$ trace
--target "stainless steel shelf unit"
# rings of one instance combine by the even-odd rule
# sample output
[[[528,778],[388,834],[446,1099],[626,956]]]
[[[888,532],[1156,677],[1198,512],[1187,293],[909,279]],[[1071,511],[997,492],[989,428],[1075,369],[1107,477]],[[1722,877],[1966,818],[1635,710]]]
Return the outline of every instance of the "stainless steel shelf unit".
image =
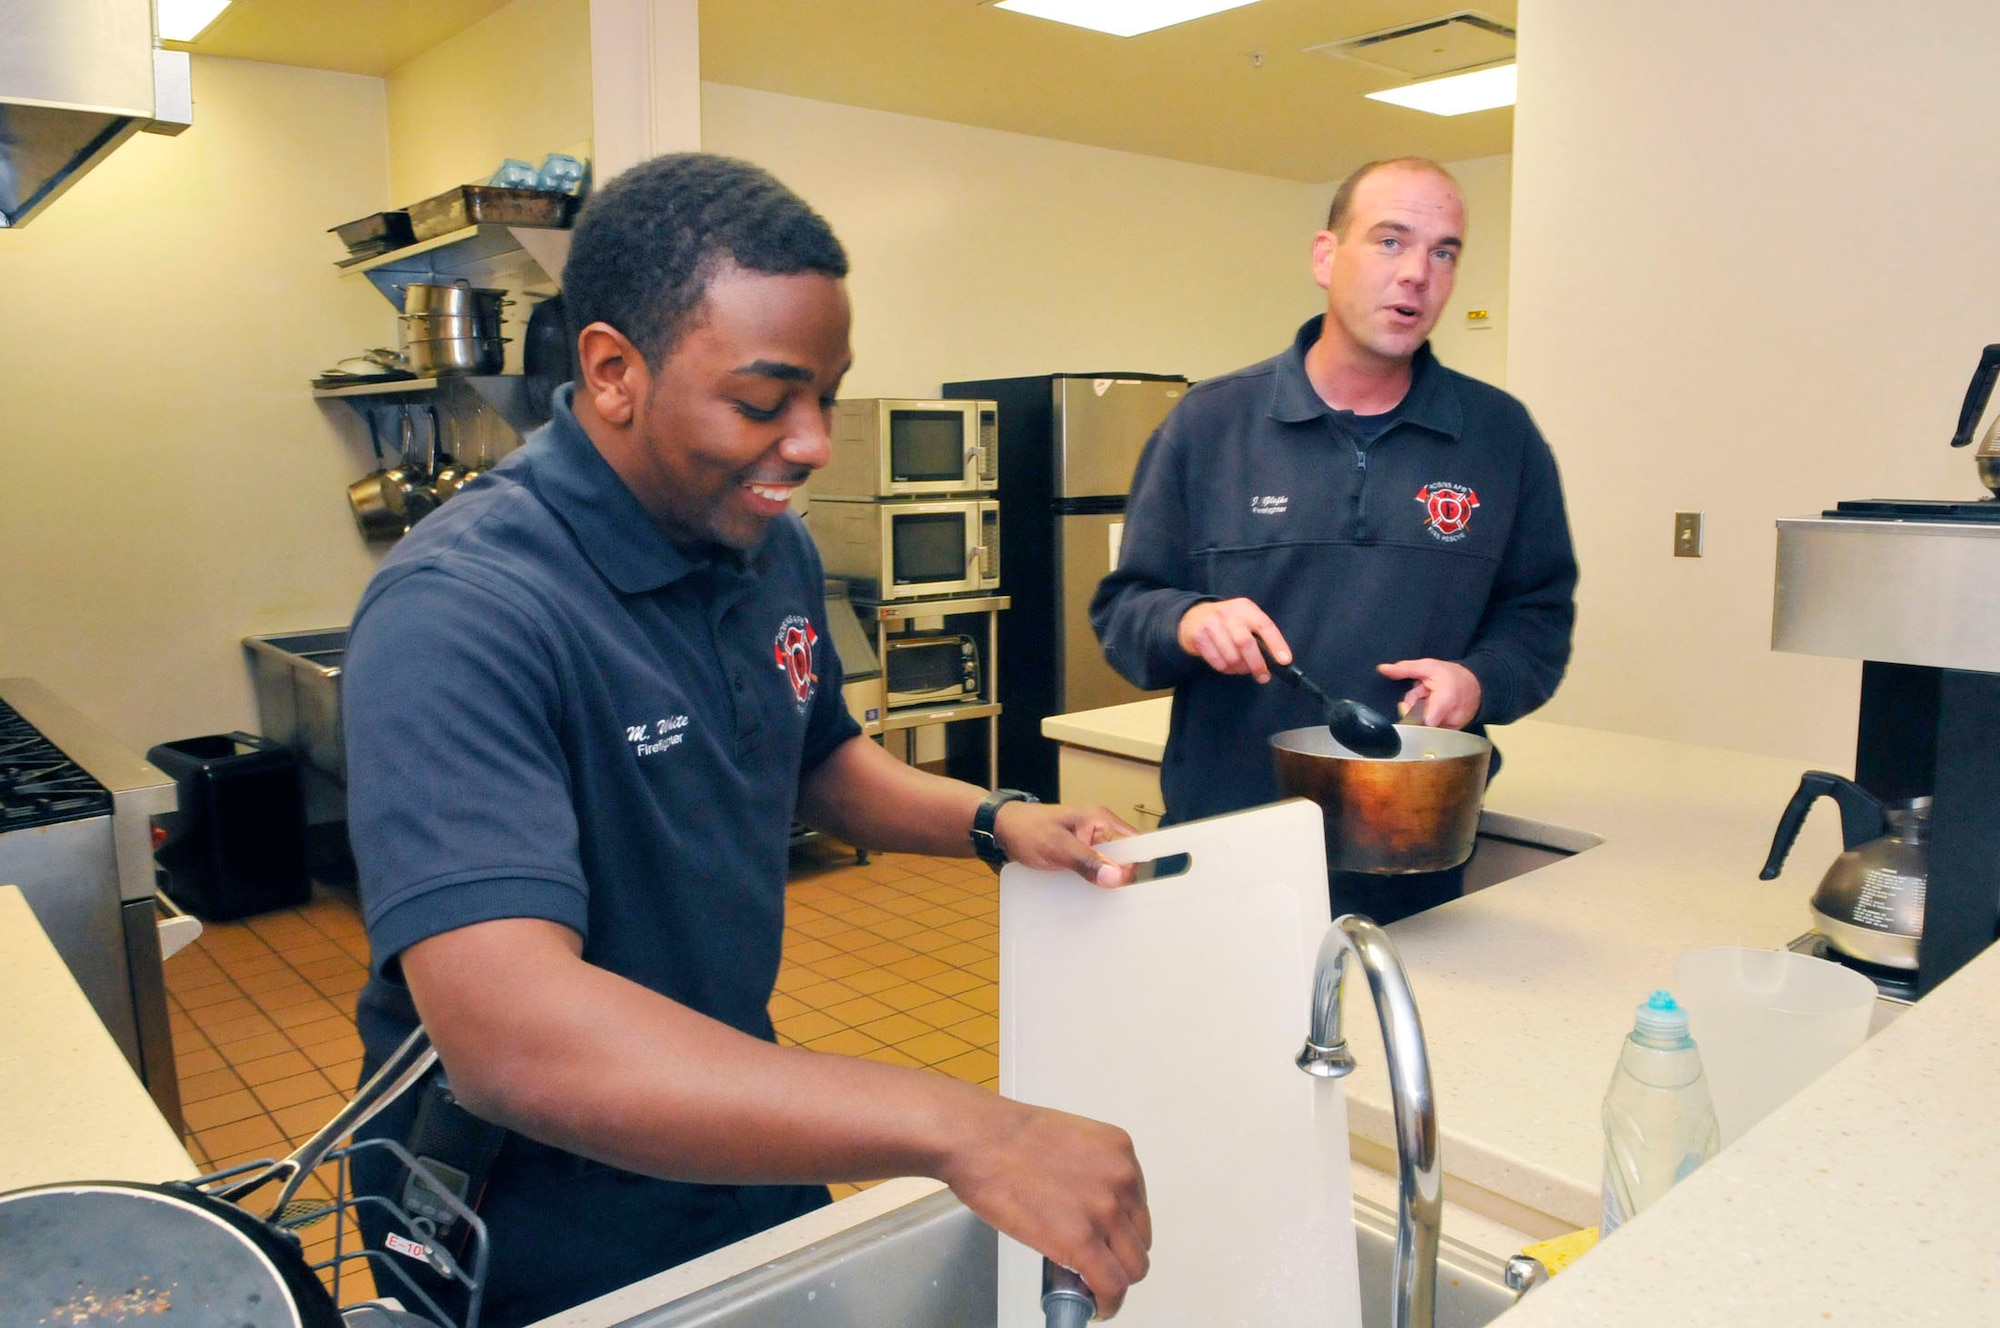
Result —
[[[981,665],[983,696],[977,701],[954,705],[921,705],[892,710],[883,705],[881,721],[863,727],[873,737],[933,725],[952,725],[983,720],[978,744],[947,742],[947,772],[990,789],[998,784],[998,717],[1004,708],[995,688],[997,673],[998,614],[1012,603],[1005,595],[983,595],[880,603],[857,601],[853,607],[865,625],[873,625],[877,659],[884,661],[884,687],[889,640],[912,619],[943,618],[947,627],[979,636],[983,644]]]

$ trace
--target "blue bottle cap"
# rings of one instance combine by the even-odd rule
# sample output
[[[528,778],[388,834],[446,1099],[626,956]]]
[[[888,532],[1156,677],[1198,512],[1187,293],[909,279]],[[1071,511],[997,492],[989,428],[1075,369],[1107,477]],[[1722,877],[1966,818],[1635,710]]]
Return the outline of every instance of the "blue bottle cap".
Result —
[[[1689,1036],[1689,1018],[1686,1010],[1676,1002],[1669,992],[1663,989],[1655,991],[1645,1003],[1637,1007],[1634,1025],[1635,1031],[1645,1038],[1662,1041],[1680,1041]]]

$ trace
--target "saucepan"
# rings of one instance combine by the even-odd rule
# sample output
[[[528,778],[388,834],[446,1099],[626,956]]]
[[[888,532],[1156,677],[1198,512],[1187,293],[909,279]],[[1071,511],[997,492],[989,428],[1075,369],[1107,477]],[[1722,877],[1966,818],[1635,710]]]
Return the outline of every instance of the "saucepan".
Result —
[[[348,485],[348,499],[359,528],[365,539],[385,539],[398,537],[407,530],[407,520],[389,507],[383,482],[389,474],[382,451],[377,416],[372,406],[363,412],[368,424],[376,462],[374,470]]]
[[[228,1184],[229,1172],[203,1181],[162,1183],[91,1181],[37,1186],[0,1195],[0,1300],[8,1320],[70,1325],[110,1325],[153,1321],[252,1328],[342,1328],[343,1317],[284,1222],[288,1200],[337,1143],[420,1080],[436,1059],[420,1028],[335,1118],[283,1161],[240,1169],[252,1174]],[[279,1176],[287,1178],[268,1217],[260,1219],[236,1202]]]
[[[438,500],[429,484],[431,468],[414,458],[414,433],[410,408],[406,406],[401,411],[401,460],[399,465],[386,472],[381,481],[384,501],[389,510],[404,522],[406,530],[435,510]],[[433,412],[429,451],[434,466],[437,455],[436,416]]]
[[[1285,795],[1309,798],[1322,808],[1329,869],[1388,875],[1446,870],[1464,863],[1472,853],[1492,752],[1489,740],[1453,729],[1403,724],[1401,754],[1387,758],[1364,757],[1340,745],[1325,725],[1281,731],[1270,738],[1278,782]]]

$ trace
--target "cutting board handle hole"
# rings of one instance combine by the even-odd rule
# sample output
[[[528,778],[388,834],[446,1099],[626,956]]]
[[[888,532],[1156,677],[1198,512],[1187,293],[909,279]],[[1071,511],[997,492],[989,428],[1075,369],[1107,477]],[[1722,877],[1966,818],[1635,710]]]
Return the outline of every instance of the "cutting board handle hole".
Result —
[[[1137,864],[1133,884],[1185,875],[1192,867],[1192,854],[1178,853],[1164,856]]]

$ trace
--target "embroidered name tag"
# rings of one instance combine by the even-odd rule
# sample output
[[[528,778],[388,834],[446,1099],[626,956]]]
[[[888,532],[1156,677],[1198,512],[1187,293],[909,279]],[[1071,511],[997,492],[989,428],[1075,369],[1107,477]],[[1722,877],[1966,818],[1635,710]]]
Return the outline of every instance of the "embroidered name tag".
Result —
[[[625,732],[626,740],[632,747],[636,756],[645,757],[665,751],[682,743],[690,722],[689,715],[677,714],[646,723],[627,726]]]

